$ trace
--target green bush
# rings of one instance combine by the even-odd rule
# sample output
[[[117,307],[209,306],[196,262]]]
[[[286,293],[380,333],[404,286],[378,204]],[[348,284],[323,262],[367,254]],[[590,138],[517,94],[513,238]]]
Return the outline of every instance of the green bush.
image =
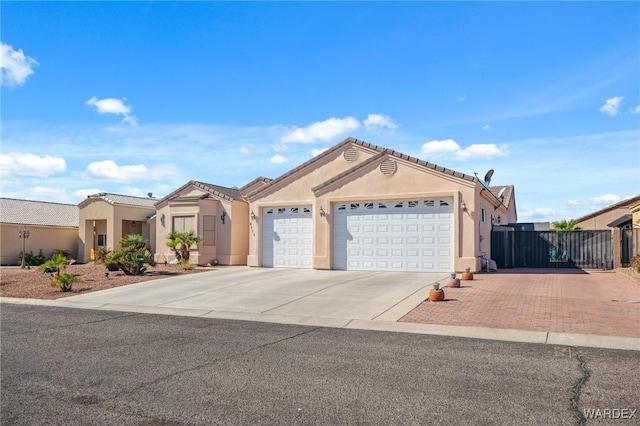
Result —
[[[153,255],[147,246],[141,235],[133,234],[135,235],[126,235],[120,242],[121,249],[117,251],[110,253],[105,260],[105,264],[115,264],[127,275],[141,275],[147,270],[147,266],[155,266]]]
[[[80,280],[76,275],[65,273],[63,274],[58,274],[51,282],[51,286],[59,288],[62,292],[67,292],[72,290],[72,285]]]
[[[43,264],[46,260],[42,249],[40,249],[38,255],[34,255],[32,251],[31,251],[25,255],[22,251],[19,253],[17,263],[21,266],[23,255],[25,259],[25,265],[30,266],[39,266]]]

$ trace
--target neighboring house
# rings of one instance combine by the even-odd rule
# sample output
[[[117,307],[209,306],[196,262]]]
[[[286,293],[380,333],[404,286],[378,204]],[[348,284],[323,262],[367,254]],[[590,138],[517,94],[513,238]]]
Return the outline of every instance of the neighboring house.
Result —
[[[23,250],[23,243],[27,253],[32,252],[36,256],[42,248],[44,254],[48,259],[55,250],[69,251],[74,258],[77,256],[78,242],[78,221],[79,211],[76,205],[4,198],[0,198],[0,265],[17,265],[18,254]],[[25,240],[19,237],[19,232],[26,229],[30,236]]]
[[[170,231],[194,231],[202,239],[201,243],[193,247],[190,256],[190,263],[202,264],[245,265],[248,253],[248,232],[249,221],[248,204],[243,198],[240,190],[196,181],[192,180],[155,203],[156,215],[150,222],[154,222],[155,232],[155,255],[158,262],[175,260],[174,252],[166,245]],[[250,185],[262,186],[256,179]]]
[[[348,138],[300,166],[246,194],[250,207],[249,255],[246,263],[251,266],[354,270],[424,271],[443,272],[461,271],[468,267],[476,271],[479,266],[478,256],[483,252],[490,253],[491,228],[498,223],[516,223],[517,219],[514,186],[488,188],[476,177],[451,170],[352,138]]]
[[[634,224],[640,227],[640,195],[621,201],[576,219],[576,229],[589,230],[612,230],[613,248],[613,268],[628,264],[635,253],[638,253],[637,230],[634,244],[633,229]]]
[[[82,264],[91,260],[91,249],[106,248],[113,250],[118,250],[120,241],[125,235],[138,234],[149,242],[149,246],[153,249],[154,242],[150,240],[151,234],[148,219],[156,213],[154,205],[157,201],[151,194],[147,197],[139,197],[108,193],[90,195],[78,205],[79,209],[79,227],[78,261]]]

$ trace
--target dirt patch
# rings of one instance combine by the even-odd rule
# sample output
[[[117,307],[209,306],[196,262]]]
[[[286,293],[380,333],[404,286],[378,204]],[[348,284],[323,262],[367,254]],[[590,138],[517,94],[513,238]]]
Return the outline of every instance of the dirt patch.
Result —
[[[143,275],[135,276],[127,276],[122,271],[108,272],[104,265],[89,264],[69,265],[62,272],[74,274],[79,277],[80,281],[74,284],[71,292],[62,292],[57,288],[50,286],[51,274],[43,272],[35,268],[25,269],[18,267],[0,267],[0,296],[7,297],[43,299],[55,299],[147,281],[156,279],[215,270],[210,267],[198,267],[192,270],[186,270],[177,265],[169,265],[159,264],[154,267],[150,267]]]

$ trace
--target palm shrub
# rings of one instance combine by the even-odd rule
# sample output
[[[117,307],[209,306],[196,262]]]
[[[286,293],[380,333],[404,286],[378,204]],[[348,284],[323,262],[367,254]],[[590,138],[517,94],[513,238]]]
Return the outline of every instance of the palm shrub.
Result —
[[[155,266],[153,255],[141,235],[134,234],[124,236],[120,242],[121,249],[113,252],[108,255],[105,260],[105,264],[114,264],[127,275],[141,275],[147,270],[147,266]]]
[[[40,265],[39,269],[47,271],[55,271],[52,275],[51,286],[60,288],[60,290],[64,292],[71,291],[73,283],[80,281],[78,277],[69,273],[61,273],[61,270],[65,268],[68,263],[69,265],[69,260],[63,253],[54,253],[51,259]]]
[[[178,261],[182,264],[188,263],[190,254],[190,248],[195,244],[202,242],[202,238],[198,237],[193,230],[180,232],[175,230],[168,235],[168,240],[166,244],[169,248],[173,250]]]

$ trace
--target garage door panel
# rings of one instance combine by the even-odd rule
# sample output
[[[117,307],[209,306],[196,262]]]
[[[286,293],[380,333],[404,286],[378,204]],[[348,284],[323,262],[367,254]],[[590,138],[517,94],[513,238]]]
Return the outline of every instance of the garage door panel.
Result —
[[[263,216],[262,263],[264,267],[281,267],[310,268],[312,263],[312,221],[310,208],[286,207],[268,209]]]
[[[398,270],[448,272],[453,269],[453,201],[449,200],[410,200],[406,201],[346,203],[347,208],[334,208],[334,269],[375,270]]]

